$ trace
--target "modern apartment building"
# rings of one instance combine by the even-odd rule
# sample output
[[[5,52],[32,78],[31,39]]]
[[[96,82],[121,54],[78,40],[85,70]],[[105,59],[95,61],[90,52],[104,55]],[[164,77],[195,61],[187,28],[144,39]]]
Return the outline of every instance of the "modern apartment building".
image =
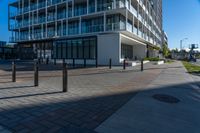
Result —
[[[0,47],[4,47],[6,44],[6,42],[4,41],[0,41]]]
[[[87,59],[87,63],[104,65],[108,64],[110,57],[115,65],[119,65],[123,59],[134,60],[138,60],[147,56],[157,56],[158,51],[154,50],[162,46],[162,0],[17,0],[9,4],[9,29],[12,33],[11,41],[19,44],[20,48],[21,58],[26,58],[30,56],[31,58],[44,58],[65,59],[69,61],[75,59],[76,63],[83,63],[83,59]]]

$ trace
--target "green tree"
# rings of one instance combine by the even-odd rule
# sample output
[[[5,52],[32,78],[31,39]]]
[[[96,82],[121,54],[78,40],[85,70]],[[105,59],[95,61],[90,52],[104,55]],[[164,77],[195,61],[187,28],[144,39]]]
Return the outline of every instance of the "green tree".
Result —
[[[164,57],[168,57],[170,53],[170,51],[168,47],[167,48],[167,44],[164,44],[163,47],[163,55]]]

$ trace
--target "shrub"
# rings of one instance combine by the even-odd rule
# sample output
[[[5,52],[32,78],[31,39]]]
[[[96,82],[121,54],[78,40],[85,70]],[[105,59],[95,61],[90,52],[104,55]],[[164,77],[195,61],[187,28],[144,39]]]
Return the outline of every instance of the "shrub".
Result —
[[[155,61],[159,61],[161,60],[157,57],[150,57],[148,58],[144,58],[144,60]]]

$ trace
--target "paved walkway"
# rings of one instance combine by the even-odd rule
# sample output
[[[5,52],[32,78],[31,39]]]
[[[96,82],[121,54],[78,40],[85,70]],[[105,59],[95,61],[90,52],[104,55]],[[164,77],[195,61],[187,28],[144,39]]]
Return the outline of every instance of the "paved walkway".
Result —
[[[62,93],[62,82],[60,66],[54,67],[49,65],[47,70],[44,65],[40,67],[40,78],[39,87],[33,87],[33,78],[32,65],[17,65],[17,82],[15,83],[10,82],[11,78],[10,65],[0,65],[0,132],[33,132],[38,133],[42,132],[79,133],[108,132],[106,124],[113,117],[114,120],[116,114],[125,108],[130,104],[130,107],[135,107],[130,109],[130,114],[125,113],[133,120],[132,116],[137,117],[138,121],[140,119],[142,120],[138,122],[131,121],[129,125],[127,121],[126,123],[129,127],[123,128],[123,124],[121,129],[127,129],[127,132],[133,129],[133,125],[136,125],[134,130],[137,131],[136,127],[141,127],[134,123],[143,124],[147,132],[149,124],[141,122],[148,121],[153,123],[154,119],[150,119],[152,114],[156,116],[158,109],[162,110],[166,105],[172,112],[171,105],[160,103],[151,98],[152,93],[164,92],[160,90],[166,90],[166,94],[170,90],[174,90],[174,94],[179,93],[178,98],[182,99],[178,105],[182,104],[185,97],[179,90],[183,87],[184,92],[190,91],[191,87],[188,83],[188,78],[183,67],[180,63],[168,64],[158,66],[150,64],[145,64],[145,72],[139,72],[139,67],[129,68],[126,71],[121,69],[123,68],[115,67],[111,70],[106,67],[70,70],[69,73],[69,89],[67,93]],[[176,89],[171,89],[165,85],[170,83]],[[197,126],[200,124],[196,121],[200,119],[197,116],[195,120]],[[198,101],[198,93],[195,91],[196,98]],[[186,105],[192,103],[186,100]],[[199,105],[197,101],[193,106]],[[176,80],[178,76],[180,80]],[[125,116],[123,120],[127,120]],[[118,131],[125,132],[119,129]],[[116,122],[112,125],[115,126]],[[131,99],[135,97],[137,99]],[[166,114],[168,113],[166,109]]]
[[[10,65],[6,65],[6,71],[3,65],[0,74],[0,125],[11,132],[37,132],[35,133],[44,132],[73,132],[80,133],[96,132],[93,130],[97,127],[111,115],[127,102],[140,90],[150,83],[163,70],[159,68],[165,66],[157,66],[149,64],[144,67],[149,69],[141,73],[138,68],[130,69],[124,71],[122,68],[114,68],[110,70],[104,67],[97,68],[70,70],[69,73],[69,89],[67,93],[62,93],[62,85],[61,70],[40,70],[40,78],[39,87],[33,87],[33,73],[30,68],[26,68],[26,65],[17,65],[17,83],[11,83],[11,74],[9,70]]]
[[[163,69],[157,78],[147,86],[145,91],[140,92],[121,108],[104,122],[99,126],[94,130],[101,133],[162,133],[200,133],[200,78],[196,76],[190,75],[188,74],[180,62],[177,62],[170,65],[167,69]],[[152,96],[156,94],[163,94],[172,96],[177,98],[181,101],[177,103],[167,103],[156,100]]]

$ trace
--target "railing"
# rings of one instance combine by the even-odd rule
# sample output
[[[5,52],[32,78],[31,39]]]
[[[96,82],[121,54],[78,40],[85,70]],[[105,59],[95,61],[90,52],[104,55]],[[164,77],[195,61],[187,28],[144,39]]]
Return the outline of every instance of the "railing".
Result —
[[[121,8],[125,7],[125,3],[121,1],[117,1],[116,4],[116,8]]]
[[[125,23],[121,22],[117,22],[119,23],[114,23],[106,24],[106,31],[110,31],[121,30],[125,30]]]
[[[68,34],[70,35],[74,35],[79,33],[79,28],[68,28]]]
[[[104,25],[102,24],[100,25],[95,25],[89,26],[85,27],[87,26],[82,26],[82,30],[81,28],[82,33],[86,33],[99,32],[104,30]]]
[[[136,36],[137,34],[137,28],[133,26],[133,32]]]
[[[133,6],[131,6],[130,11],[136,16],[137,16],[137,12]]]

